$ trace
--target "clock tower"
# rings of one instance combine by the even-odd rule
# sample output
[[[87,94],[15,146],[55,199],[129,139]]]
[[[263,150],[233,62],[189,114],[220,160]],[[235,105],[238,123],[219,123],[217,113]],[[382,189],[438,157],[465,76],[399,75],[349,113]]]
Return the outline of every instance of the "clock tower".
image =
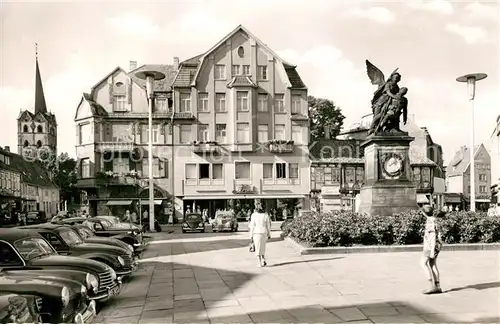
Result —
[[[367,137],[366,141],[360,145],[364,149],[365,165],[365,180],[363,185],[360,190],[360,203],[359,212],[374,215],[388,216],[396,213],[418,208],[416,196],[416,189],[411,180],[411,170],[409,154],[410,143],[415,139],[404,132],[390,132],[386,133],[380,133]]]

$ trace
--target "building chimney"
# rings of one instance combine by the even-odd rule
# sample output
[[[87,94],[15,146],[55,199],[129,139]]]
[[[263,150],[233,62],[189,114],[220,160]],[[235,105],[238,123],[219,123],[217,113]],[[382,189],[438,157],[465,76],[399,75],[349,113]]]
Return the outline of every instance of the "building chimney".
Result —
[[[8,152],[10,152],[10,146],[5,146],[4,150]]]
[[[173,59],[174,71],[178,71],[179,67],[179,59],[178,57],[174,57]]]
[[[130,71],[132,71],[136,69],[137,67],[137,61],[130,61],[129,63],[129,67]]]

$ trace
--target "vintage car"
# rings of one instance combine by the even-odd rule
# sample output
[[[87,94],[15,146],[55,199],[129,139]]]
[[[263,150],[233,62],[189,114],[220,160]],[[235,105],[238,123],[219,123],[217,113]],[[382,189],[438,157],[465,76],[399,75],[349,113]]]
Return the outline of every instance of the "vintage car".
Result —
[[[29,323],[40,322],[38,315],[38,309],[36,305],[34,305],[34,296],[30,296],[26,297],[14,293],[2,292],[0,288],[0,324],[15,323]]]
[[[132,229],[141,230],[141,227],[136,224],[127,222],[123,222],[119,217],[115,216],[96,216],[95,218],[106,220],[112,224],[112,227],[126,229]]]
[[[190,232],[197,232],[204,233],[205,231],[205,223],[201,214],[197,213],[190,213],[185,215],[184,221],[182,225],[182,231],[183,233]]]
[[[90,243],[83,241],[77,233],[68,226],[47,223],[43,224],[18,227],[21,229],[31,230],[35,231],[47,240],[60,255],[67,255],[100,261],[108,265],[115,270],[118,277],[126,277],[132,274],[137,268],[137,263],[134,261],[132,253],[128,248],[115,247],[96,243]]]
[[[128,244],[133,246],[135,252],[141,252],[145,249],[147,245],[143,238],[140,230],[121,229],[113,227],[111,222],[103,219],[92,217],[90,218],[78,217],[64,219],[58,223],[60,224],[73,225],[77,224],[81,224],[85,225],[89,227],[94,231],[96,236],[105,237],[113,237],[118,239]]]
[[[89,227],[85,225],[81,224],[77,224],[70,226],[85,242],[103,244],[127,249],[134,254],[134,249],[132,245],[125,243],[117,238],[115,237],[102,237],[96,236],[95,232]]]
[[[108,300],[119,293],[121,288],[121,279],[117,277],[116,272],[109,266],[101,262],[93,260],[76,257],[58,255],[51,245],[47,242],[37,233],[33,231],[17,229],[0,229],[0,268],[4,271],[31,271],[54,270],[58,271],[65,270],[71,270],[85,272],[91,275],[88,279],[94,283],[89,285],[98,287],[88,291],[89,298],[98,302],[104,302]],[[61,276],[56,271],[53,276]]]
[[[41,322],[54,323],[74,323],[78,324],[87,323],[91,323],[96,314],[96,306],[95,301],[89,300],[86,287],[79,282],[68,279],[55,278],[34,278],[29,276],[25,277],[0,274],[0,292],[14,293],[21,295],[35,296],[33,299],[41,318]]]
[[[26,213],[26,220],[27,224],[38,224],[47,222],[47,217],[45,212],[43,211],[31,211]]]
[[[227,211],[218,211],[215,215],[214,219],[212,222],[212,228],[214,232],[219,231],[226,231],[237,232],[238,230],[238,221],[234,213],[235,212]]]

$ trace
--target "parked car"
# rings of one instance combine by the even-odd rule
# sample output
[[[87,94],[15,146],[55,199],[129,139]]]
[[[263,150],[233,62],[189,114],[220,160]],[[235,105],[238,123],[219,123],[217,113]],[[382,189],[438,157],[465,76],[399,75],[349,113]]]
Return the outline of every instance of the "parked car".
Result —
[[[238,231],[238,221],[233,211],[218,211],[215,215],[214,219],[212,222],[212,228],[214,232],[219,231],[229,231],[234,232]]]
[[[45,212],[43,211],[29,211],[31,212],[27,212],[26,219],[26,223],[29,224],[38,224],[47,222],[47,217]]]
[[[10,270],[28,271],[39,270],[74,270],[88,273],[92,276],[88,280],[97,281],[97,289],[88,292],[89,298],[98,302],[104,302],[108,300],[119,293],[121,288],[121,281],[117,276],[115,271],[107,265],[98,261],[68,256],[58,255],[51,245],[47,242],[37,233],[29,230],[13,229],[0,229],[0,267],[3,271]],[[60,276],[56,274],[53,276]]]
[[[134,249],[132,245],[125,243],[119,239],[114,236],[112,237],[102,237],[96,236],[95,232],[89,227],[85,225],[81,224],[75,224],[70,227],[86,242],[91,243],[96,243],[119,247],[127,249],[134,254]]]
[[[7,275],[0,275],[0,292],[16,293],[22,295],[30,295],[39,297],[37,304],[42,322],[53,323],[91,323],[96,314],[96,306],[95,301],[88,300],[87,289],[78,282],[73,280],[56,278],[48,279],[38,279],[29,277],[21,277],[17,276],[11,277]]]
[[[201,214],[197,213],[189,213],[191,214],[186,214],[182,226],[182,231],[183,233],[190,232],[197,232],[204,233],[205,231],[205,223]]]
[[[38,315],[38,310],[36,306],[29,303],[34,303],[34,296],[25,297],[14,293],[3,292],[0,288],[0,324],[23,323],[28,323],[39,322]]]
[[[122,222],[122,221],[119,217],[115,216],[96,216],[95,218],[106,220],[112,224],[112,227],[126,229],[132,229],[141,230],[140,226],[136,224],[127,222]]]
[[[132,252],[127,248],[115,247],[107,245],[95,243],[89,243],[82,240],[78,234],[68,226],[46,223],[44,224],[34,225],[19,227],[21,229],[31,230],[35,231],[47,240],[60,255],[67,255],[100,261],[108,265],[115,270],[117,276],[122,277],[130,276],[137,268],[137,264],[133,259]]]
[[[119,239],[125,243],[133,246],[135,252],[141,252],[145,249],[147,245],[142,236],[141,232],[138,230],[123,229],[112,227],[112,225],[109,221],[97,218],[91,217],[93,218],[73,217],[75,218],[68,218],[60,221],[59,224],[63,224],[72,225],[81,224],[85,225],[89,227],[94,231],[95,235],[102,237],[113,237]]]

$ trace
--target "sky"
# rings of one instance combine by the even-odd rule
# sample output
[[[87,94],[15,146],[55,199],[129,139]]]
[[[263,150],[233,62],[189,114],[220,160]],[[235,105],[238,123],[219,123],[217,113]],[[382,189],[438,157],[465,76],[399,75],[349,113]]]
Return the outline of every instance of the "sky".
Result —
[[[361,117],[371,112],[370,102],[374,89],[366,74],[365,59],[369,60],[388,75],[397,67],[402,75],[400,85],[408,88],[409,111],[419,126],[427,127],[434,141],[443,146],[445,161],[449,161],[458,148],[469,143],[471,114],[466,85],[455,81],[458,76],[469,73],[482,72],[488,74],[488,78],[478,83],[475,104],[475,143],[484,143],[493,155],[497,155],[490,138],[500,111],[500,5],[498,1],[457,1],[435,0],[380,1],[290,0],[228,0],[222,1],[202,0],[130,2],[110,1],[103,2],[63,1],[46,3],[38,2],[0,2],[0,131],[0,145],[17,146],[17,118],[20,110],[33,109],[34,100],[35,42],[38,43],[39,60],[48,109],[56,114],[58,122],[58,150],[75,156],[75,134],[74,115],[82,94],[119,65],[128,71],[130,59],[142,64],[172,64],[175,55],[183,60],[205,52],[241,23],[288,62],[295,64],[311,95],[333,100],[346,117],[345,127],[359,122]]]

